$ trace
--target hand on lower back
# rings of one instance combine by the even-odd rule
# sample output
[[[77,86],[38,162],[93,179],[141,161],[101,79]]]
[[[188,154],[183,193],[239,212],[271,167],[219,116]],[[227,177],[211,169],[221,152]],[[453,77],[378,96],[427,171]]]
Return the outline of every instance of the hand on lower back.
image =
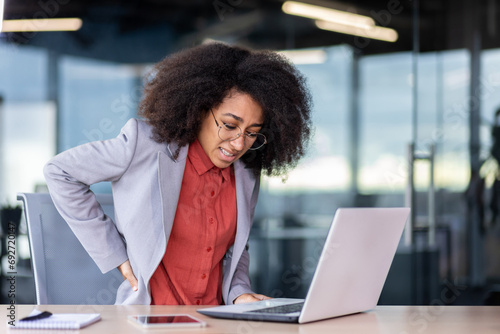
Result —
[[[133,290],[136,291],[138,290],[138,282],[134,274],[129,260],[127,260],[119,266],[118,265],[118,269],[122,275],[124,279],[128,280]]]

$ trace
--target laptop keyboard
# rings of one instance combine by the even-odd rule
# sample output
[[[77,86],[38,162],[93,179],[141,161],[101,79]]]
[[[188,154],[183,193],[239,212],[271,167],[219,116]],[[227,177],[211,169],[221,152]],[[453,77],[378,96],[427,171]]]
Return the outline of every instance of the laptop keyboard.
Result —
[[[249,311],[246,312],[257,313],[265,313],[280,314],[284,314],[296,312],[302,311],[301,310],[304,304],[304,302],[299,302],[301,303],[288,304],[265,308]]]

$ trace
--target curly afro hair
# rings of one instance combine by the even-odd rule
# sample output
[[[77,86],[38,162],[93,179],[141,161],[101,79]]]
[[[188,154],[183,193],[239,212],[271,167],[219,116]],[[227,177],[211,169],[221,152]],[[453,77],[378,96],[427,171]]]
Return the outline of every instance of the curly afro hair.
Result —
[[[257,175],[264,171],[269,175],[284,175],[303,156],[311,134],[311,97],[306,85],[305,79],[287,59],[277,53],[269,51],[255,51],[219,43],[208,43],[170,55],[155,65],[150,79],[145,86],[144,96],[139,105],[139,113],[154,129],[154,139],[158,142],[177,142],[180,147],[192,142],[197,138],[201,124],[210,110],[219,106],[232,90],[248,94],[262,107],[265,121],[260,132],[266,135],[268,144],[256,151],[250,150],[241,158],[248,168],[252,168]]]

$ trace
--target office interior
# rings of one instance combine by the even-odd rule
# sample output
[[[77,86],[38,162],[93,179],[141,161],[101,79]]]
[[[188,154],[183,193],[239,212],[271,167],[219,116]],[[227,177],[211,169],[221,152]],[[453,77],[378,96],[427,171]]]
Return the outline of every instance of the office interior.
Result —
[[[42,172],[44,163],[57,153],[83,143],[115,137],[128,119],[136,116],[143,83],[153,64],[174,51],[214,40],[253,48],[280,51],[293,62],[307,78],[314,102],[313,120],[315,129],[306,157],[285,177],[263,177],[249,248],[251,259],[250,273],[255,290],[271,296],[304,297],[335,210],[340,207],[386,207],[411,206],[412,214],[397,251],[379,303],[387,305],[500,305],[500,234],[498,165],[494,150],[500,142],[498,115],[500,100],[500,0],[360,0],[354,1],[306,0],[300,2],[364,16],[370,26],[342,32],[326,30],[325,21],[285,12],[287,2],[279,0],[169,0],[161,1],[5,0],[3,4],[3,31],[0,35],[0,199],[3,226],[8,212],[19,216],[17,192],[47,192]],[[27,230],[24,219],[20,214],[17,240],[17,303],[35,303]],[[77,29],[73,31],[18,31],[46,27],[45,19],[78,18]],[[2,271],[5,275],[8,263],[5,251],[6,231],[2,229]],[[110,193],[110,184],[98,184],[91,188],[98,193]],[[5,31],[17,19],[29,19],[16,31]],[[2,301],[6,301],[6,285],[2,287]],[[387,32],[389,37],[374,34],[378,31]]]

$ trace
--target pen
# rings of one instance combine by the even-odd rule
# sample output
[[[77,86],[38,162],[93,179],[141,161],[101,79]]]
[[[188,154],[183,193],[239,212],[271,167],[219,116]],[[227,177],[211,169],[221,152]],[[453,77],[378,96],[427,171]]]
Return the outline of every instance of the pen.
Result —
[[[45,311],[41,313],[36,315],[26,317],[19,320],[20,321],[30,321],[43,319],[52,316],[52,313],[47,311]]]

